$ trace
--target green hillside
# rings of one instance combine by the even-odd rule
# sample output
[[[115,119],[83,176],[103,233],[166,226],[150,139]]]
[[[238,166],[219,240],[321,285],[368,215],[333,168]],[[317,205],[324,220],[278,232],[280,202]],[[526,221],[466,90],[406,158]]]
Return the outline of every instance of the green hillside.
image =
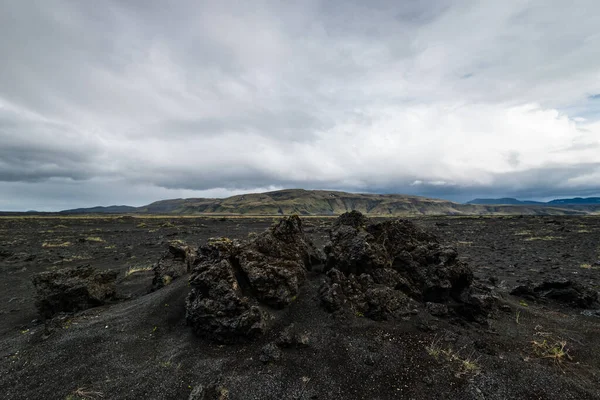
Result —
[[[600,207],[571,207],[524,205],[513,206],[509,205],[485,205],[461,204],[444,200],[413,196],[390,194],[358,194],[335,191],[292,189],[262,193],[256,193],[233,196],[225,199],[210,199],[198,198],[163,200],[138,208],[138,212],[156,214],[172,214],[193,215],[197,214],[242,215],[338,215],[351,210],[357,210],[372,216],[440,215],[512,215],[516,214],[533,215],[547,215],[588,214],[600,211]]]

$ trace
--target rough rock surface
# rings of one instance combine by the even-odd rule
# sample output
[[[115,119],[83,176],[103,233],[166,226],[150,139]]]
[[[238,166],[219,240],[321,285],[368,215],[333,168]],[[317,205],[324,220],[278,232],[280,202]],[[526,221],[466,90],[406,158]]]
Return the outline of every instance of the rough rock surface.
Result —
[[[292,216],[283,219],[275,226],[250,240],[246,245],[242,246],[237,257],[237,261],[242,272],[247,279],[253,294],[261,302],[277,308],[284,308],[297,296],[299,287],[306,278],[306,272],[311,269],[313,265],[320,263],[322,258],[319,252],[309,239],[305,236],[302,230],[302,222],[298,216]]]
[[[114,297],[116,293],[115,282],[118,273],[110,270],[98,271],[88,265],[74,268],[67,268],[55,271],[42,272],[35,275],[32,281],[36,291],[36,307],[43,318],[49,318],[60,312],[72,312],[79,311],[104,304],[108,300]]]
[[[186,303],[186,319],[197,334],[221,342],[229,343],[252,337],[263,332],[267,326],[269,306],[273,308],[283,308],[295,299],[299,287],[305,279],[307,270],[314,264],[320,261],[319,253],[311,242],[304,236],[300,219],[296,216],[284,218],[276,225],[244,243],[233,242],[227,239],[213,240],[198,250],[194,267],[190,282],[192,288]]]
[[[535,284],[531,282],[518,286],[511,291],[512,295],[523,297],[535,300],[540,298],[554,300],[560,302],[565,303],[574,307],[585,308],[592,308],[598,306],[598,292],[583,285],[566,279],[558,279]]]
[[[193,265],[195,260],[195,250],[186,245],[170,244],[168,249],[159,260],[153,269],[154,271],[154,276],[151,289],[156,290],[167,285],[174,280],[188,273]]]
[[[283,354],[276,344],[272,343],[269,343],[262,348],[259,356],[259,360],[263,363],[275,362],[280,361],[283,356]]]
[[[262,333],[265,328],[265,315],[244,293],[245,282],[239,283],[243,279],[235,276],[240,272],[234,266],[234,253],[237,245],[228,239],[213,240],[198,250],[197,265],[190,280],[192,288],[186,301],[186,317],[188,324],[192,326],[196,334],[219,342],[230,343]]]
[[[329,311],[353,311],[356,315],[365,316],[377,320],[402,317],[413,312],[417,303],[440,303],[469,318],[487,314],[494,300],[486,293],[476,294],[471,286],[473,281],[473,271],[464,263],[457,259],[457,252],[452,248],[441,246],[436,237],[424,231],[405,219],[372,223],[359,212],[353,211],[340,216],[334,224],[330,233],[331,242],[325,248],[327,259],[327,278],[320,290],[321,300]],[[439,315],[442,309],[430,305],[428,309]]]

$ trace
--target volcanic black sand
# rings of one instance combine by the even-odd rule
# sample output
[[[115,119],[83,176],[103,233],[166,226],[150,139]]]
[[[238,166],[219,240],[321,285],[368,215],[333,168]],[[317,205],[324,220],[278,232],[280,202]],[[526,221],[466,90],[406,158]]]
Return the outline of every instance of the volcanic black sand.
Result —
[[[319,305],[318,290],[325,276],[317,270],[310,273],[294,303],[277,313],[277,323],[264,335],[243,344],[223,345],[196,337],[185,321],[185,300],[190,290],[185,276],[158,290],[148,294],[153,276],[151,268],[172,241],[197,246],[212,237],[246,238],[251,232],[261,232],[273,224],[274,218],[150,218],[112,217],[15,218],[0,218],[0,398],[14,399],[188,399],[194,389],[212,387],[217,394],[191,398],[260,399],[600,399],[600,311],[550,299],[512,296],[510,291],[528,280],[537,283],[566,279],[594,291],[600,290],[600,217],[437,217],[412,220],[438,237],[442,243],[456,247],[460,258],[473,268],[477,284],[491,287],[498,296],[497,309],[485,324],[456,318],[435,316],[422,310],[401,320],[377,322],[359,315],[340,320]],[[118,270],[117,301],[74,314],[60,314],[44,325],[34,306],[34,290],[31,280],[34,273],[88,264],[99,269]],[[261,360],[264,346],[275,343],[290,325],[307,340],[302,346],[283,347],[279,356]],[[325,245],[333,218],[305,218],[303,229],[320,249]]]

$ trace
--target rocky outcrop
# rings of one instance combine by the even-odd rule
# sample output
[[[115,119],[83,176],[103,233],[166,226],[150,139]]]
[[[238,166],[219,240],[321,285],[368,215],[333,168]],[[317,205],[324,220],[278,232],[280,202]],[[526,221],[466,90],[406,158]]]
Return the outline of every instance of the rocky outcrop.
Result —
[[[250,242],[240,248],[236,261],[242,273],[247,280],[254,296],[262,303],[278,308],[282,308],[286,306],[297,296],[299,287],[306,278],[306,272],[310,270],[314,264],[320,263],[322,258],[313,244],[304,234],[302,230],[302,222],[298,216],[292,216],[283,219],[275,226],[250,240]]]
[[[117,272],[109,270],[99,271],[89,265],[75,268],[67,268],[55,271],[42,272],[34,275],[33,282],[36,292],[35,306],[43,318],[49,318],[60,312],[75,312],[101,305],[115,296],[116,292],[115,284]]]
[[[236,276],[237,271],[233,264],[235,259],[234,254],[235,244],[227,239],[212,240],[205,246],[201,247],[198,252],[199,263],[194,269],[190,282],[192,289],[187,298],[186,305],[186,319],[196,334],[219,342],[230,343],[255,336],[263,332],[265,328],[265,315],[257,305],[245,293],[247,289],[246,283],[243,278]]]
[[[190,282],[192,288],[186,303],[186,316],[188,323],[198,335],[221,342],[229,343],[249,338],[261,333],[266,329],[270,308],[283,308],[296,298],[299,289],[312,265],[321,261],[319,253],[312,243],[303,233],[301,221],[297,216],[285,217],[276,225],[246,242],[235,242],[225,239],[212,240],[198,250]]]
[[[533,300],[545,299],[557,301],[574,307],[583,308],[593,308],[598,306],[598,292],[581,284],[565,279],[559,279],[557,280],[551,280],[536,284],[531,282],[527,282],[523,285],[518,286],[511,291],[511,294]]]
[[[329,311],[350,311],[376,320],[402,317],[413,312],[417,303],[437,303],[447,305],[449,309],[469,318],[487,314],[493,302],[491,296],[485,292],[478,293],[472,288],[473,276],[472,270],[457,258],[457,253],[454,249],[440,245],[436,237],[426,232],[407,220],[397,220],[373,223],[356,210],[339,217],[333,225],[330,234],[331,243],[325,247],[327,272],[327,278],[320,290],[321,300]],[[440,314],[440,308],[430,306],[436,313]]]
[[[174,280],[190,272],[195,260],[195,250],[190,247],[191,246],[176,244],[170,244],[168,249],[153,268],[154,274],[152,285],[152,290],[156,290],[169,284]]]

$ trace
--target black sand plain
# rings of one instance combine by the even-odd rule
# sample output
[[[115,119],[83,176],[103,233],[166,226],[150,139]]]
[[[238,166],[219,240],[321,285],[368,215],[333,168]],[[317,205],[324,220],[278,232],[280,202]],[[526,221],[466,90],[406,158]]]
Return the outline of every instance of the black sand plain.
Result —
[[[477,217],[424,217],[411,220],[439,237],[440,242],[456,247],[460,258],[471,265],[478,283],[493,287],[501,302],[487,324],[434,316],[423,310],[401,321],[375,321],[359,316],[339,321],[319,305],[318,290],[324,275],[312,271],[295,302],[279,312],[277,324],[261,337],[244,344],[222,345],[196,337],[186,325],[184,303],[190,287],[184,277],[157,291],[148,293],[153,276],[151,268],[172,241],[197,246],[212,237],[245,238],[251,233],[265,230],[278,218],[81,216],[73,217],[0,217],[0,396],[5,399],[188,399],[196,387],[211,385],[221,388],[216,399],[600,399],[600,311],[549,300],[510,296],[510,290],[528,280],[538,282],[566,279],[600,291],[600,216]],[[33,273],[85,264],[118,271],[118,301],[77,313],[56,316],[49,335],[34,306]],[[275,341],[290,324],[308,337],[308,346],[284,349],[280,360],[263,364],[259,359],[264,346]],[[304,229],[318,247],[324,247],[333,218],[303,217]]]

